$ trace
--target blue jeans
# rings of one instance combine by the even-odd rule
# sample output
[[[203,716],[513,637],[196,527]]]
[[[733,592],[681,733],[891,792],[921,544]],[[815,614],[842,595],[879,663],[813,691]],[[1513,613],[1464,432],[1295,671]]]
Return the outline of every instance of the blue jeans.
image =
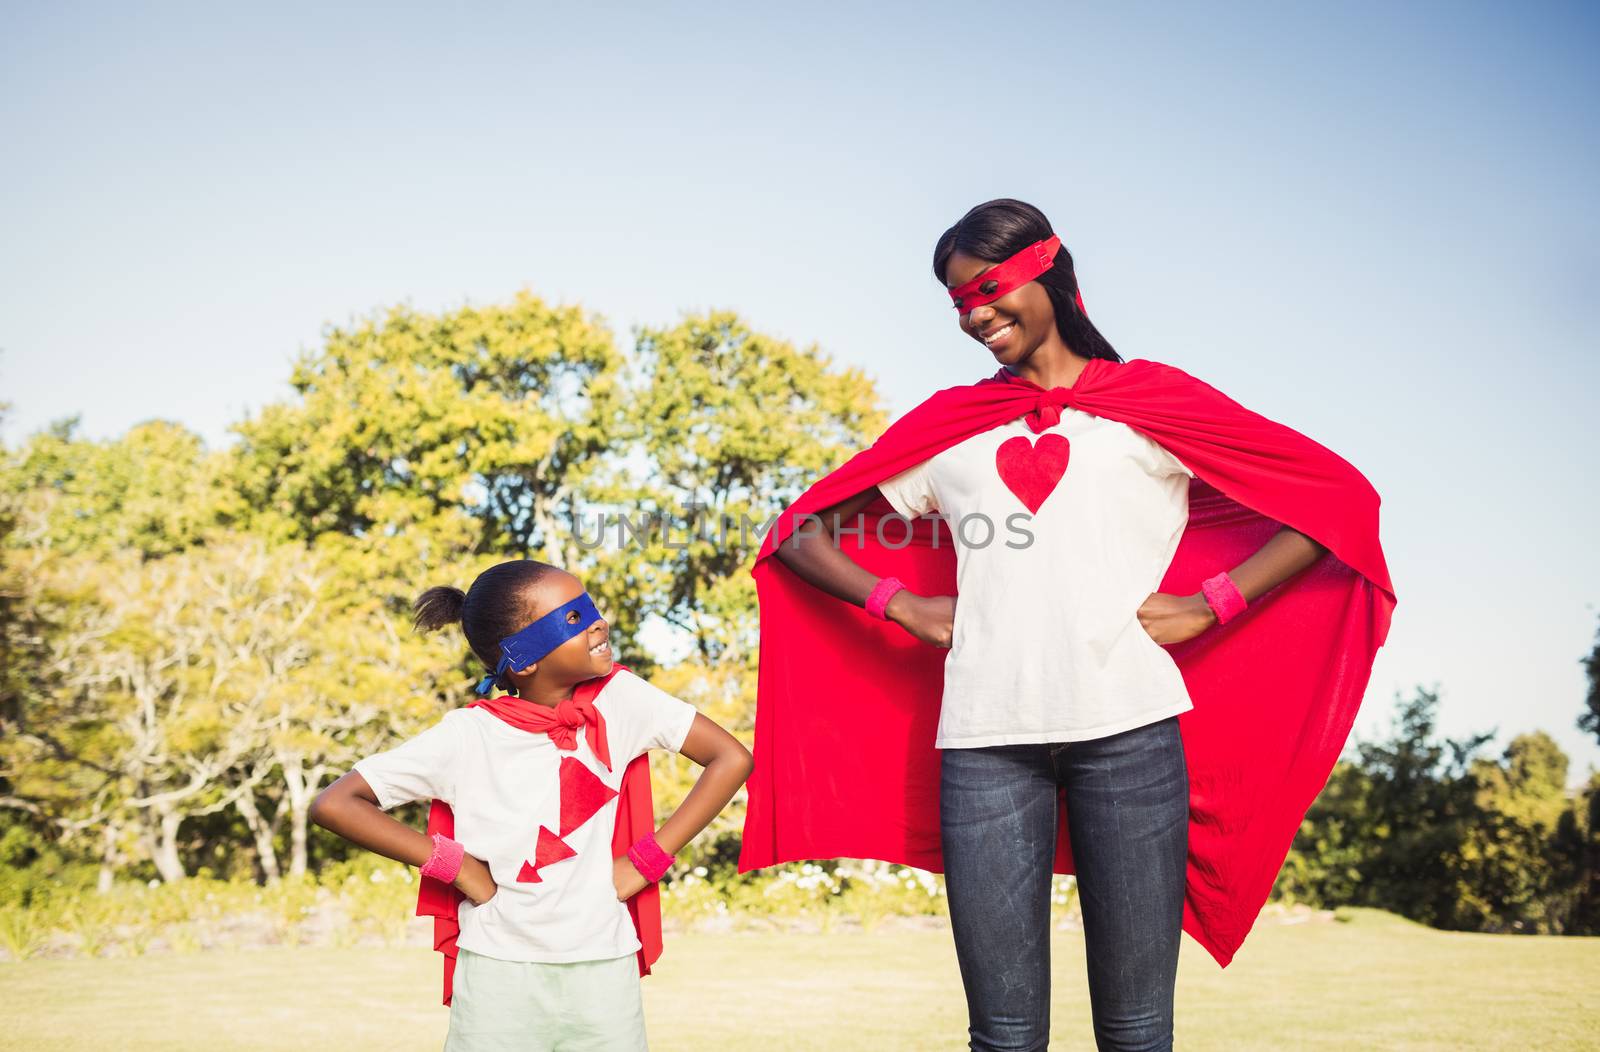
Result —
[[[969,1013],[972,1050],[1040,1050],[1048,1048],[1050,997],[1050,888],[1058,825],[1058,800],[1064,791],[1083,922],[1095,1039],[1099,1050],[1171,1050],[1173,1037],[1173,1002],[1183,914],[1188,824],[1188,776],[1177,717],[1089,741],[945,750],[942,755],[941,826],[950,914]]]

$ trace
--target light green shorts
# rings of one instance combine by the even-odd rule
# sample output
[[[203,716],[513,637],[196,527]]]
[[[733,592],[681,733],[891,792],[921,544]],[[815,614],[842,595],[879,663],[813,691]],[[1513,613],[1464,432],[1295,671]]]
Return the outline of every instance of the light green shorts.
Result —
[[[452,1003],[445,1052],[643,1052],[647,1049],[637,957],[633,954],[611,960],[564,963],[508,962],[460,949],[454,974]]]

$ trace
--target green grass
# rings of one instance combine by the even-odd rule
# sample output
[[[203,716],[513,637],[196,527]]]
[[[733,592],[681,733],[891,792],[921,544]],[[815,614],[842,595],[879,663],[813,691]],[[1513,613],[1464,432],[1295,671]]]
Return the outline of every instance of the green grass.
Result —
[[[1229,969],[1222,970],[1186,936],[1178,983],[1177,1046],[1186,1052],[1305,1049],[1351,1050],[1600,1049],[1600,938],[1511,937],[1437,932],[1379,912],[1357,910],[1349,923],[1261,924]],[[440,1048],[449,1013],[437,1003],[438,963],[429,950],[364,948],[285,950],[86,960],[33,960],[0,966],[0,1046],[33,1049],[381,1049],[387,1052]],[[798,935],[746,934],[669,936],[666,954],[645,988],[652,1047],[657,1052],[697,1049],[817,1049],[928,1050],[965,1048],[965,1007],[948,932],[882,931],[870,934]],[[1092,1048],[1081,936],[1057,933],[1054,962],[1053,1047]]]

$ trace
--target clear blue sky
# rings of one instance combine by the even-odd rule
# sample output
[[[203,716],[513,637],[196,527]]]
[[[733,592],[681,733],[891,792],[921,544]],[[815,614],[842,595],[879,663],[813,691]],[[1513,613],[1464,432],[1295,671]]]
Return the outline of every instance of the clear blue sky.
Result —
[[[175,419],[224,444],[229,423],[285,393],[290,359],[333,323],[403,300],[425,310],[504,300],[521,287],[603,313],[626,345],[632,325],[672,323],[683,310],[732,307],[761,329],[822,348],[876,377],[895,411],[986,370],[987,355],[961,337],[928,265],[933,238],[971,204],[1012,195],[1042,206],[1076,255],[1090,313],[1125,357],[1170,361],[1347,456],[1383,493],[1384,538],[1401,603],[1356,732],[1382,732],[1396,691],[1438,682],[1445,732],[1549,730],[1574,759],[1574,782],[1600,753],[1573,725],[1586,687],[1579,664],[1600,620],[1595,398],[1600,388],[1600,122],[1600,9],[1591,4],[839,5],[500,5],[10,4],[0,17],[0,396],[14,404],[7,441],[77,412],[88,435],[110,437],[151,416]]]

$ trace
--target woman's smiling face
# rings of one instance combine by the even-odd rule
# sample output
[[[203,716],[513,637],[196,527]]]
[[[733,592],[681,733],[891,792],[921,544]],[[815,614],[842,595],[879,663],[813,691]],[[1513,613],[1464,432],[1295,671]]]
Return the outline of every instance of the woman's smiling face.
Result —
[[[1037,281],[1030,281],[995,300],[958,315],[960,328],[985,346],[999,364],[1014,369],[1056,333],[1054,309],[1047,292]],[[956,288],[976,278],[998,264],[957,251],[950,256],[946,264],[945,281],[947,288]]]

